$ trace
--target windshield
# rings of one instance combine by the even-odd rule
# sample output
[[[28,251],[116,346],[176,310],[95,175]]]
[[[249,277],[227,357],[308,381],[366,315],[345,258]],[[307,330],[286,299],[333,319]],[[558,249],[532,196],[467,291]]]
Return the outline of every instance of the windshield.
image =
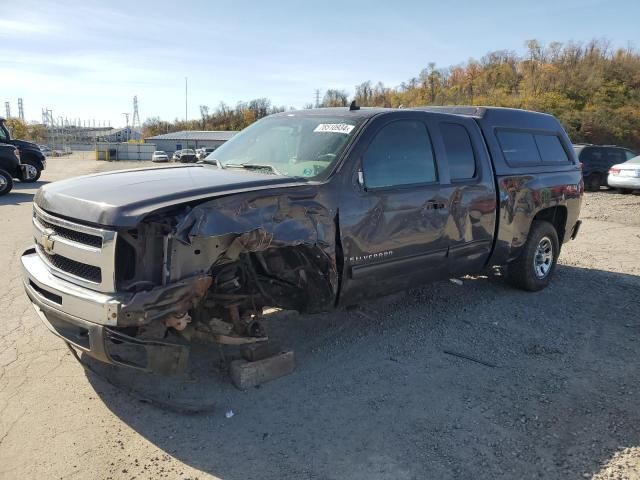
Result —
[[[253,124],[225,143],[208,156],[207,160],[212,163],[216,161],[224,168],[240,167],[245,168],[266,167],[274,173],[292,177],[303,177],[310,178],[320,176],[340,155],[365,118],[359,117],[304,115],[292,113],[265,118]]]
[[[191,149],[185,149],[180,152],[184,155],[186,154],[188,155],[192,155],[196,153]]]
[[[157,151],[155,152],[154,153],[154,154],[159,155],[163,155],[166,153],[163,151]]]

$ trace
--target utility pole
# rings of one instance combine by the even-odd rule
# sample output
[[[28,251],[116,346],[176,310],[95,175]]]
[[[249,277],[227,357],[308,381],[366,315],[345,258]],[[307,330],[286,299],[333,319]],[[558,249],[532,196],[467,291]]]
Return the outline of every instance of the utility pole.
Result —
[[[317,89],[315,91],[315,104],[314,108],[319,108],[320,104],[320,91],[321,90]]]
[[[22,98],[18,98],[18,113],[19,119],[23,122],[25,121],[24,114],[23,104],[23,100]]]
[[[5,105],[6,117],[7,119],[11,117],[10,104],[10,102],[6,100]]]
[[[185,77],[185,123],[187,122],[188,116],[188,77]]]
[[[124,117],[125,115],[126,123],[126,129],[127,141],[128,143],[129,137],[129,130],[128,132],[129,126],[129,113],[123,113]]]

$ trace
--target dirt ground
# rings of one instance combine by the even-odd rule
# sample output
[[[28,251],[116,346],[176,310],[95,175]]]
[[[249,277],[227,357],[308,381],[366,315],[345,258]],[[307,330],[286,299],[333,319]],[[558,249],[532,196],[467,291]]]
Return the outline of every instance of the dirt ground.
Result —
[[[19,257],[31,240],[31,201],[38,185],[18,184],[0,205],[0,478],[15,479],[265,479],[513,479],[548,478],[640,479],[640,211],[640,196],[603,191],[586,195],[581,235],[564,247],[554,281],[547,290],[534,294],[511,289],[496,278],[463,279],[463,286],[444,281],[366,305],[363,310],[302,317],[296,314],[278,314],[266,323],[271,334],[296,351],[298,367],[292,375],[242,393],[217,376],[204,386],[190,385],[202,402],[213,402],[217,407],[207,414],[191,415],[170,412],[133,398],[82,367],[63,344],[43,327],[23,293]],[[130,165],[97,163],[88,156],[52,159],[39,184],[76,175]],[[446,354],[444,350],[462,353],[493,365],[488,366]],[[236,416],[224,418],[230,408]]]

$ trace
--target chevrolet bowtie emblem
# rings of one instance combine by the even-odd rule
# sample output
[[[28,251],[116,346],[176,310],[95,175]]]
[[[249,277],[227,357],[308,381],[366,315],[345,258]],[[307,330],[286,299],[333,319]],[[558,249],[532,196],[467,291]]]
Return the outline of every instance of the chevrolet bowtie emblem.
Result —
[[[51,229],[46,229],[41,236],[41,244],[43,248],[47,254],[53,254],[53,250],[55,242],[55,232]]]

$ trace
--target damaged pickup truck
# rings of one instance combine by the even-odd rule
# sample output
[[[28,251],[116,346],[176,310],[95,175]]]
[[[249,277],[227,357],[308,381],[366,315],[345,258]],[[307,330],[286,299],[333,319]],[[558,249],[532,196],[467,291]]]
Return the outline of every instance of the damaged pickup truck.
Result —
[[[510,109],[471,107],[440,107],[409,109],[361,109],[354,105],[349,108],[304,110],[273,115],[254,123],[210,155],[204,164],[140,169],[91,175],[48,184],[37,191],[33,212],[33,246],[22,255],[25,290],[46,327],[76,349],[105,362],[168,374],[185,368],[190,343],[201,340],[235,345],[265,340],[260,320],[266,306],[312,313],[349,305],[429,282],[503,266],[507,282],[533,292],[549,285],[562,244],[578,234],[583,185],[581,171],[569,139],[556,119],[550,115]]]

